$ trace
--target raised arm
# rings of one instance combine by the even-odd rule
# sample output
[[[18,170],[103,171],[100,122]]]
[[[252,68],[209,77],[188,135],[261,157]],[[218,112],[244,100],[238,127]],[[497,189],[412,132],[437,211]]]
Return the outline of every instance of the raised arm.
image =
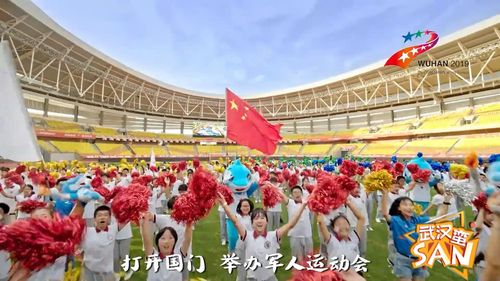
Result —
[[[192,223],[188,223],[187,225],[186,223],[185,230],[183,243],[181,246],[181,252],[183,256],[186,256],[189,250],[189,247],[191,243],[192,239],[193,230],[193,226]]]
[[[325,216],[322,214],[317,214],[317,220],[319,227],[319,229],[321,236],[325,242],[328,240],[331,234],[328,230],[327,228],[327,224],[325,220]]]
[[[151,226],[152,216],[149,214],[145,214],[143,218],[142,217],[140,221],[141,233],[143,242],[144,250],[146,257],[152,255],[154,251],[153,242]]]
[[[448,210],[450,203],[451,205],[450,201],[453,195],[450,193],[446,193],[444,197],[444,201],[443,204],[440,205],[436,214],[436,217],[439,217],[444,215],[448,213]]]
[[[435,205],[431,203],[426,209],[422,211],[421,215],[427,214],[427,212],[434,208],[436,205]]]
[[[408,192],[412,191],[415,187],[416,186],[416,182],[412,180],[408,185],[406,189],[404,189]]]
[[[498,276],[500,276],[500,192],[495,192],[488,200],[488,206],[495,215],[491,229],[491,233],[489,238],[488,243],[487,249],[485,255],[486,265],[485,269],[483,273],[483,280],[497,280]]]
[[[218,199],[219,203],[220,203],[229,219],[232,221],[236,228],[240,237],[244,237],[246,232],[246,231],[245,227],[241,224],[234,213],[232,213],[227,203],[222,195],[223,194],[218,193]]]
[[[388,194],[386,190],[383,190],[382,193],[382,203],[381,207],[382,213],[388,224],[389,222],[389,225],[391,221],[391,217],[389,213],[388,198]]]
[[[364,232],[364,227],[366,220],[366,219],[363,213],[349,200],[347,200],[346,205],[350,208],[357,220],[356,230],[358,234],[358,235],[362,235]]]
[[[307,203],[305,202],[303,203],[302,203],[300,208],[299,210],[292,218],[289,222],[278,229],[277,232],[278,238],[281,239],[281,237],[286,236],[290,230],[291,229],[296,225],[300,218],[303,212],[307,205]]]

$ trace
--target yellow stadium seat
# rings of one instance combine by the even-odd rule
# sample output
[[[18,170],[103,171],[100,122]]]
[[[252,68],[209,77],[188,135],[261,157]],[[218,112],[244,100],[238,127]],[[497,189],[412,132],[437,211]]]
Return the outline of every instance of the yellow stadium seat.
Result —
[[[388,141],[379,141],[368,143],[366,147],[358,154],[362,155],[391,155],[395,153],[406,141],[402,140],[392,140]]]
[[[151,138],[157,138],[157,136],[158,134],[150,132],[136,131],[127,131],[127,135],[134,137],[138,137]]]
[[[151,156],[151,151],[153,150],[155,154],[156,157],[160,156],[159,157],[168,155],[167,152],[163,146],[160,146],[156,144],[138,144],[130,143],[129,146],[132,149],[136,156],[147,157]]]
[[[194,145],[174,144],[168,144],[167,148],[171,156],[193,155],[196,155],[196,149]]]
[[[199,155],[203,155],[218,154],[222,154],[222,146],[220,145],[197,145],[198,156]]]
[[[248,156],[249,154],[249,150],[247,147],[235,145],[226,145],[225,148],[225,152],[230,155],[235,155]]]
[[[277,152],[278,155],[299,155],[302,145],[300,144],[282,144],[280,145],[279,146]]]
[[[45,123],[47,124],[48,129],[57,130],[55,131],[72,132],[84,132],[80,126],[79,124],[75,123],[61,121],[57,120],[45,119]]]
[[[118,135],[118,133],[116,129],[111,128],[97,127],[93,127],[93,130],[94,134],[101,136],[113,136]]]
[[[96,145],[101,152],[105,155],[115,155],[126,156],[130,156],[134,155],[132,153],[124,144],[120,143],[103,143],[97,142]]]
[[[419,152],[421,152],[425,155],[445,155],[448,151],[456,142],[458,138],[432,138],[428,139],[424,139],[411,141],[405,144],[397,153],[399,155],[404,155],[411,156],[415,155]]]
[[[179,139],[180,140],[191,139],[191,137],[186,135],[180,134],[170,134],[160,133],[156,135],[158,136],[157,137],[161,139],[170,139],[175,140]]]
[[[61,152],[70,153],[75,153],[83,155],[98,155],[100,154],[95,148],[93,145],[87,142],[71,141],[56,141],[54,140],[50,142]]]
[[[305,144],[302,151],[302,154],[307,155],[326,155],[332,146],[332,144]]]
[[[482,155],[489,155],[494,153],[498,153],[500,150],[500,136],[492,136],[476,137],[472,138],[464,137],[460,139],[448,154],[451,155],[466,155],[470,152],[475,152]]]
[[[57,149],[53,146],[47,141],[41,140],[39,140],[37,141],[40,147],[44,150],[48,152],[57,152]]]

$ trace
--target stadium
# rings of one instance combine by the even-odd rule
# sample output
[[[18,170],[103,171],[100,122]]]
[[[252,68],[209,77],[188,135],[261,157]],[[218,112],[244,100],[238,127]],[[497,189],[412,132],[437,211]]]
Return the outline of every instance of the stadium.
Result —
[[[379,61],[331,78],[291,88],[244,97],[270,123],[280,123],[282,139],[273,155],[265,155],[261,152],[238,144],[225,136],[226,104],[224,96],[194,91],[159,81],[125,65],[84,42],[61,26],[29,0],[2,1],[0,8],[0,39],[10,47],[25,105],[30,117],[44,161],[78,160],[84,163],[116,163],[123,159],[149,161],[152,152],[157,160],[168,162],[198,159],[204,162],[222,159],[313,159],[390,159],[394,156],[402,160],[412,159],[420,151],[425,157],[440,161],[462,161],[472,150],[484,159],[500,151],[500,14],[441,38],[437,46],[416,58],[407,69],[384,66],[385,61]],[[377,266],[369,268],[368,280],[378,280],[391,274],[385,263],[386,236],[383,225],[376,225],[374,231],[385,234],[373,236],[374,244],[381,244],[368,250],[368,256]],[[217,242],[218,236],[217,215],[214,210],[205,221],[196,226],[196,231]],[[206,273],[191,276],[220,281],[220,260],[208,260]],[[195,239],[192,246],[204,256],[222,257],[225,248],[215,249]],[[432,280],[456,280],[455,275],[440,266],[435,266]],[[136,256],[141,254],[141,239],[135,227],[131,250]],[[146,272],[136,273],[131,280],[146,280]],[[277,274],[281,281],[290,274],[282,271]],[[452,66],[440,66],[444,62],[462,62]],[[288,241],[282,248],[289,252]],[[473,215],[468,209],[467,218]]]

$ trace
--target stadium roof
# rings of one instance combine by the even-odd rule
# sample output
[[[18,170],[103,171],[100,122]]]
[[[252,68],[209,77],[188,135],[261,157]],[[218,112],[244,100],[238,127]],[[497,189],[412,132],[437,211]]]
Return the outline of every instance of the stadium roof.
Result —
[[[27,91],[60,98],[72,103],[88,104],[110,109],[151,115],[203,120],[224,120],[225,104],[223,96],[197,92],[177,87],[152,78],[128,67],[90,46],[60,26],[29,0],[8,0],[0,3],[0,31],[2,39],[10,41],[23,88]],[[416,60],[405,70],[394,66],[384,67],[385,60],[324,80],[293,88],[261,94],[246,99],[268,119],[281,120],[322,116],[389,106],[399,103],[411,103],[432,99],[439,101],[442,97],[495,87],[500,79],[500,63],[498,51],[500,44],[500,16],[496,16],[440,39],[438,45],[418,58],[418,60],[443,60],[465,62],[453,67],[419,67]],[[388,55],[395,50],[388,50]]]

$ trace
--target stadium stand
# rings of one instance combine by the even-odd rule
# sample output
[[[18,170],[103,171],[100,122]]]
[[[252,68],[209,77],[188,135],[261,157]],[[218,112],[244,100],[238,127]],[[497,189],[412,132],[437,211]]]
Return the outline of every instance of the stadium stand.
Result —
[[[239,155],[248,156],[249,154],[249,150],[247,147],[236,145],[227,145],[224,147],[225,151],[223,152],[229,155]]]
[[[302,154],[307,155],[326,155],[332,147],[332,144],[304,144],[302,151]]]
[[[471,137],[464,137],[459,140],[453,147],[448,154],[450,155],[461,156],[465,155],[472,151],[480,151],[484,154],[492,154],[500,152],[500,136],[495,136]]]
[[[65,141],[53,140],[49,142],[61,152],[68,153],[76,153],[82,155],[98,155],[99,151],[95,148],[93,144],[87,142],[81,141]]]
[[[221,154],[223,153],[222,146],[218,145],[197,145],[197,149],[198,155],[204,155],[217,154]]]
[[[406,155],[413,156],[417,152],[421,152],[425,155],[445,155],[448,151],[458,140],[458,138],[430,138],[428,139],[422,139],[410,141],[405,144],[397,153],[399,155]]]
[[[302,147],[302,144],[283,144],[279,146],[276,154],[281,155],[299,155]]]
[[[99,136],[113,136],[118,135],[118,131],[117,130],[112,128],[98,127],[92,127],[93,131],[93,133]]]
[[[52,152],[58,152],[57,148],[55,147],[47,141],[43,140],[38,140],[38,143],[40,147],[43,151]]]
[[[68,132],[84,132],[81,127],[78,123],[67,122],[50,119],[45,119],[45,122],[48,129],[51,129],[59,131]]]
[[[432,116],[424,119],[422,125],[416,131],[431,130],[436,130],[448,128],[456,127],[461,125],[460,121],[467,115],[472,111],[468,109],[457,112],[447,113],[445,114]]]
[[[140,144],[130,143],[129,146],[137,157],[138,156],[148,157],[151,155],[151,151],[154,151],[155,155],[159,157],[168,155],[167,150],[162,146],[160,146],[156,144]]]
[[[107,143],[101,142],[96,142],[96,145],[101,152],[105,155],[113,155],[126,156],[130,156],[134,155],[132,153],[124,144],[120,143],[116,143],[106,142]]]
[[[193,155],[198,155],[195,145],[174,144],[173,144],[168,144],[167,148],[171,156]]]
[[[391,154],[389,155],[395,154],[397,150],[403,146],[406,142],[405,140],[391,140],[389,141],[377,141],[369,143],[360,151],[359,155],[384,155]]]

